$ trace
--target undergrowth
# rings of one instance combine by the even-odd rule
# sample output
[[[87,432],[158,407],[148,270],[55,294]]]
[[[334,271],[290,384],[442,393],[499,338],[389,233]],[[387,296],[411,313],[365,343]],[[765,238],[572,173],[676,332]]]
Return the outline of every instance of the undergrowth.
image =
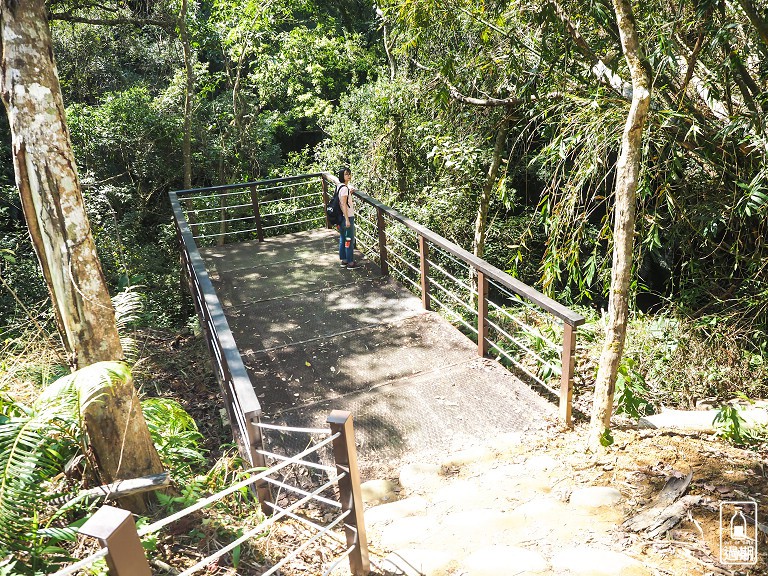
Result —
[[[88,404],[98,401],[114,377],[126,377],[132,368],[126,363],[100,363],[71,374],[63,362],[64,356],[45,318],[41,317],[2,342],[0,353],[0,574],[48,574],[90,553],[78,539],[76,529],[100,506],[100,502],[77,497],[81,490],[91,487],[95,476],[82,415]],[[158,512],[177,508],[221,488],[243,473],[244,467],[232,448],[217,446],[218,460],[209,461],[203,446],[204,440],[195,421],[173,397],[166,393],[162,396],[141,399],[144,415],[164,467],[171,475],[171,491],[158,496]],[[142,366],[135,383],[141,388],[148,367],[140,352],[148,347],[136,345],[135,319],[141,310],[139,294],[124,294],[115,301],[122,341],[128,357]],[[229,521],[217,521],[214,513],[199,530],[210,540],[218,533],[233,533]],[[228,498],[227,509],[241,508],[245,517],[257,509],[250,494],[237,493]],[[106,565],[101,561],[89,569],[91,574],[106,574]],[[149,536],[144,543],[149,549],[159,544],[158,538]],[[174,334],[170,332],[165,342],[174,342]]]
[[[0,346],[0,461],[4,473],[0,493],[0,573],[49,573],[85,554],[74,529],[96,510],[98,504],[74,498],[87,484],[88,446],[80,421],[84,401],[97,397],[105,379],[94,375],[85,382],[92,392],[82,397],[62,361],[63,357],[43,317]],[[616,387],[616,413],[635,420],[666,408],[692,409],[703,405],[718,408],[713,423],[720,437],[740,446],[763,446],[768,438],[768,428],[748,421],[745,409],[763,406],[754,400],[768,397],[768,361],[763,338],[718,319],[689,319],[668,311],[652,315],[635,315],[630,323]],[[183,401],[199,393],[209,393],[200,381],[208,365],[191,368],[189,356],[165,353],[178,344],[179,336],[158,337],[157,331],[140,346],[123,341],[137,367],[136,384],[152,383],[148,390],[157,396],[142,400],[146,420],[164,465],[172,473],[174,490],[157,495],[158,512],[166,514],[184,507],[240,479],[247,474],[234,446],[221,446],[221,437],[202,435],[196,420],[174,396]],[[253,495],[246,488],[165,536],[145,537],[144,546],[156,556],[180,558],[174,548],[180,541],[202,552],[234,539],[249,520],[258,523],[261,513]],[[587,310],[580,310],[588,319],[578,332],[576,392],[584,406],[590,400],[605,330],[605,318]],[[532,328],[521,333],[527,347],[532,347],[548,362],[558,362],[547,355],[546,341],[558,339],[556,332],[528,321]],[[121,329],[127,333],[140,308],[130,295],[116,303],[122,317]],[[257,545],[235,551],[227,560],[233,564],[262,560]],[[160,370],[184,372],[175,385],[156,373]],[[161,346],[154,355],[167,365],[163,367],[147,361],[146,354],[151,346]],[[205,444],[215,442],[215,455],[207,452]],[[12,454],[7,446],[18,446]],[[94,574],[106,568],[96,566]]]
[[[718,409],[717,419],[713,423],[718,435],[738,445],[755,445],[768,442],[768,431],[759,425],[744,425],[740,414],[749,407],[766,410],[766,405],[755,401],[768,398],[768,358],[765,335],[738,326],[722,317],[689,318],[667,310],[653,315],[635,314],[629,323],[624,354],[618,373],[615,396],[615,412],[635,420],[668,408],[688,410],[710,408]],[[582,404],[590,403],[606,325],[606,317],[587,311],[588,322],[579,329],[579,350],[577,366],[577,393],[582,395]]]

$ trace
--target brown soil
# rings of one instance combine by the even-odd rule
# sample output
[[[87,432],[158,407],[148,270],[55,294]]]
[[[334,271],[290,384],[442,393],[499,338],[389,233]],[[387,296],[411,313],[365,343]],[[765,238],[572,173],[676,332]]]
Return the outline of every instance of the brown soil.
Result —
[[[578,484],[612,486],[625,496],[624,516],[628,519],[652,504],[670,476],[683,477],[692,472],[692,480],[685,494],[702,496],[701,503],[693,507],[681,522],[659,536],[649,538],[642,534],[626,534],[626,546],[650,555],[682,559],[701,568],[695,574],[767,574],[766,532],[759,532],[759,563],[752,567],[741,567],[736,572],[720,562],[720,502],[753,500],[757,503],[759,523],[764,524],[761,516],[768,508],[768,463],[766,451],[745,450],[730,445],[711,435],[644,429],[627,426],[613,430],[614,443],[603,456],[595,457],[585,452],[585,427],[566,433],[552,433],[528,451],[540,451],[567,462],[580,471]],[[691,573],[672,570],[670,574]]]

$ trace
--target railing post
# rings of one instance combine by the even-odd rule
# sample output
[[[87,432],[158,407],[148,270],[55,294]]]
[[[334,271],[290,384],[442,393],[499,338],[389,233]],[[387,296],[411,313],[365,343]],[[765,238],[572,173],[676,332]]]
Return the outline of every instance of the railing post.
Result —
[[[429,251],[427,242],[423,235],[419,235],[420,265],[421,280],[422,300],[422,305],[425,310],[430,310],[431,302],[429,288],[429,263],[428,259]]]
[[[482,272],[477,270],[477,280],[478,298],[477,302],[478,310],[478,355],[482,357],[486,356],[488,352],[488,336],[489,326],[487,317],[488,315],[488,277]]]
[[[260,214],[259,200],[258,191],[255,186],[250,186],[250,192],[253,209],[254,217],[255,224],[256,224],[258,240],[260,242],[264,242],[264,236]]]
[[[378,238],[380,262],[380,267],[382,276],[388,276],[388,270],[386,236],[384,212],[382,208],[377,206],[377,222]]]
[[[221,246],[225,245],[226,241],[226,234],[228,227],[226,217],[227,207],[227,203],[226,198],[228,197],[222,194],[219,198],[220,216],[219,231],[219,235],[217,239],[217,245]]]
[[[570,429],[572,426],[572,410],[573,378],[575,370],[576,329],[568,323],[564,323],[563,338],[563,347],[561,361],[562,368],[561,379],[561,386],[559,406],[559,416],[562,423]]]
[[[196,214],[194,210],[194,203],[191,203],[191,207],[190,210],[184,212],[184,216],[189,224],[190,231],[193,237],[198,236],[199,228],[196,222],[197,220]]]
[[[328,194],[328,184],[324,177],[321,177],[322,189],[322,193],[323,205],[325,217],[325,225],[327,229],[332,227],[329,221],[328,216],[327,208],[330,200]]]
[[[350,569],[353,576],[364,576],[370,573],[370,565],[366,533],[363,514],[364,513],[353,428],[353,418],[350,412],[338,410],[333,410],[327,420],[333,434],[340,433],[340,436],[333,441],[333,452],[338,475],[345,474],[338,481],[340,500],[343,511],[351,511],[344,523],[347,545],[354,548],[349,557]]]
[[[248,441],[252,467],[268,469],[265,456],[259,452],[264,450],[263,441],[263,437],[259,426],[260,414],[256,412],[250,412],[244,415],[247,424]],[[266,515],[270,515],[275,511],[266,504],[273,501],[269,484],[264,480],[258,480],[255,484],[254,488],[263,511]]]
[[[84,535],[98,539],[102,548],[107,548],[108,552],[106,559],[110,576],[151,576],[151,570],[140,541],[132,514],[126,510],[105,505],[100,508],[78,531]]]

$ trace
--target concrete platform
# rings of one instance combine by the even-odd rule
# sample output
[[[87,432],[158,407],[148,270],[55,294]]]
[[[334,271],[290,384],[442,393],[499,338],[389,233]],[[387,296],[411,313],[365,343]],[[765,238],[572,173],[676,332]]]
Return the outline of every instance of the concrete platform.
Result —
[[[376,264],[362,260],[363,267],[351,271],[338,267],[338,235],[331,230],[317,230],[269,239],[206,249],[202,253],[255,389],[264,409],[264,421],[295,426],[323,426],[331,409],[349,409],[354,415],[361,470],[378,465],[383,459],[396,466],[400,461],[418,459],[420,454],[447,452],[472,441],[544,425],[546,417],[554,417],[557,409],[494,361],[477,357],[475,344],[434,312],[423,311],[420,299],[390,278],[382,278]],[[304,449],[306,439],[268,438],[275,451]]]

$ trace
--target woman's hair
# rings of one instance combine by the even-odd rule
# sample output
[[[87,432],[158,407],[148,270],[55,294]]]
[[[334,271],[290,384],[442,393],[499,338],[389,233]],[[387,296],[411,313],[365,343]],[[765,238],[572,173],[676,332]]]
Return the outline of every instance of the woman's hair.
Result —
[[[339,169],[337,176],[341,184],[345,183],[344,182],[344,176],[346,172],[351,172],[350,168],[346,166],[344,166]]]

